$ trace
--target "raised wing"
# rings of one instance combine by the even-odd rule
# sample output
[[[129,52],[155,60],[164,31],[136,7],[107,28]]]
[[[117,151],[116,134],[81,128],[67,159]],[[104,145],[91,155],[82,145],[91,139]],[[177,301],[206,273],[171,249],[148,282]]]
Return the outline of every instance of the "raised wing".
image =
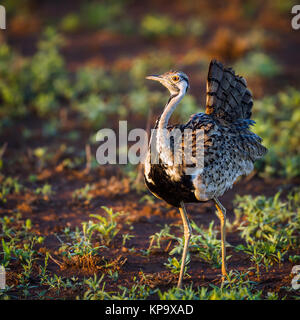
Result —
[[[212,60],[209,67],[207,83],[206,113],[229,122],[234,122],[239,119],[250,119],[253,102],[251,93],[247,86],[246,80],[242,77],[236,75],[233,69],[224,67],[223,64],[215,60]]]

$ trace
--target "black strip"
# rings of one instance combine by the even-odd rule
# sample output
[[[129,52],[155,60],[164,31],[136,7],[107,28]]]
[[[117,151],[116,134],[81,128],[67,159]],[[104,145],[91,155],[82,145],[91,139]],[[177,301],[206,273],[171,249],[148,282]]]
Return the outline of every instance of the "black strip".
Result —
[[[167,106],[173,98],[177,97],[180,91],[177,91],[179,92],[170,96],[166,105]]]
[[[235,101],[238,106],[239,104],[239,103],[231,91],[230,94],[232,96]]]
[[[181,74],[182,79],[184,79],[189,85],[189,81],[188,78]]]
[[[208,76],[208,81],[214,81],[218,83],[220,86],[220,81],[219,80],[215,78],[210,76],[209,78]]]
[[[223,71],[224,71],[224,67],[221,63],[216,60],[213,60],[212,63],[213,66],[216,66]]]
[[[226,69],[223,71],[229,73],[235,77],[236,77],[234,70],[230,69],[232,70],[228,69]]]

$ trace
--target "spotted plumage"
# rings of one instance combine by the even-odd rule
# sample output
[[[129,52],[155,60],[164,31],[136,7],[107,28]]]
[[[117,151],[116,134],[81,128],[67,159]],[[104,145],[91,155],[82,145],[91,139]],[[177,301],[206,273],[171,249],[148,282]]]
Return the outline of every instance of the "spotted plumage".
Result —
[[[157,121],[149,144],[154,146],[154,152],[158,161],[152,162],[153,149],[149,148],[145,164],[145,181],[148,188],[155,196],[180,209],[184,224],[188,226],[188,220],[185,214],[184,203],[214,200],[221,220],[221,225],[225,220],[225,210],[219,202],[218,197],[222,196],[233,184],[239,176],[249,174],[253,169],[254,162],[265,154],[267,150],[261,143],[262,139],[249,129],[255,122],[250,119],[253,102],[251,93],[244,78],[236,75],[232,68],[226,68],[219,62],[213,60],[210,65],[208,74],[206,108],[205,113],[193,114],[187,123],[173,126],[168,125],[169,118],[189,88],[189,82],[187,76],[182,72],[171,71],[159,76],[151,76],[147,79],[159,81],[170,91],[170,97],[161,116]],[[193,166],[194,162],[193,154],[198,152],[202,151],[204,155],[203,167]],[[182,163],[174,164],[175,152],[179,147],[184,155]],[[197,130],[203,130],[202,143],[197,144]],[[173,131],[179,131],[179,140],[169,138]],[[226,274],[225,262],[223,258],[222,274]],[[223,242],[222,251],[222,259],[225,255],[225,245]],[[182,271],[177,285],[181,287]],[[189,228],[185,226],[185,236],[189,234]],[[187,156],[183,150],[190,150]],[[222,226],[222,239],[225,231]]]

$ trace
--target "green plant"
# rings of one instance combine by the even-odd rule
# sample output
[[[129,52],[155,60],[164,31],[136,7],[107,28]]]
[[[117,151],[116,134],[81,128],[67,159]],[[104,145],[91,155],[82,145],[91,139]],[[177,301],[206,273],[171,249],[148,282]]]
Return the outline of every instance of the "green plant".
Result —
[[[111,93],[115,86],[115,82],[112,75],[105,70],[106,69],[101,68],[81,67],[76,73],[76,77],[74,85],[74,92],[75,98],[79,99],[84,96],[91,94],[98,94]]]
[[[106,117],[110,109],[109,110],[109,105],[98,95],[94,94],[90,94],[88,97],[82,100],[76,104],[76,110],[78,111],[89,121],[97,128],[101,127],[106,121]]]
[[[126,242],[127,241],[135,237],[134,235],[131,235],[127,233],[126,234],[122,234],[122,245],[125,246]]]
[[[20,255],[24,261],[24,263],[22,263],[23,271],[23,275],[26,280],[29,281],[30,275],[31,277],[33,263],[36,258],[34,258],[34,256],[36,253],[33,249],[34,246],[37,240],[37,238],[35,237],[27,244],[26,242],[24,245],[24,250]]]
[[[80,26],[80,19],[79,15],[74,13],[70,13],[70,14],[65,15],[62,19],[60,23],[60,27],[63,31],[68,32],[73,32],[78,30]]]
[[[114,281],[117,281],[119,277],[119,275],[118,271],[113,272],[110,268],[108,271],[108,277]]]
[[[2,107],[0,110],[0,114],[3,116],[9,115],[14,116],[21,116],[26,113],[25,102],[25,98],[23,94],[25,87],[25,82],[23,78],[23,71],[27,63],[18,55],[6,44],[2,43],[0,46],[0,95],[2,103]],[[15,106],[15,108],[11,108]]]
[[[74,262],[84,267],[91,267],[94,263],[93,256],[97,255],[100,248],[103,248],[103,246],[94,246],[92,242],[92,237],[94,232],[93,223],[82,222],[82,232],[77,228],[72,233],[69,229],[65,229],[65,234],[70,241],[71,242],[64,242],[57,236],[61,244],[60,250],[61,254],[69,260]]]
[[[266,97],[261,100],[256,102],[254,106],[254,117],[257,123],[253,129],[255,133],[262,137],[264,141],[264,145],[269,149],[267,154],[260,160],[256,164],[256,168],[262,172],[262,177],[280,176],[292,178],[300,175],[300,154],[300,132],[298,129],[300,118],[299,106],[300,102],[300,92],[293,88],[289,88],[273,96]]]
[[[114,213],[112,208],[108,208],[104,206],[101,207],[106,211],[107,217],[104,217],[100,215],[95,214],[91,214],[90,217],[97,219],[98,223],[93,223],[91,226],[92,230],[98,232],[103,242],[107,245],[109,245],[116,235],[118,234],[119,230],[117,227],[117,217],[118,217],[124,214],[125,213],[119,212]]]
[[[28,67],[29,71],[28,75],[30,78],[30,88],[33,104],[36,110],[41,116],[46,115],[58,108],[59,99],[71,97],[72,93],[66,71],[64,60],[60,54],[59,50],[63,44],[63,38],[54,29],[48,28],[44,33],[43,38],[38,45],[38,51],[32,58]]]
[[[40,275],[39,273],[40,278],[40,282],[41,284],[45,283],[48,277],[48,271],[47,271],[49,256],[49,252],[46,252],[44,260],[44,266],[40,265]]]
[[[146,202],[146,203],[151,205],[155,203],[155,197],[151,194],[146,194],[140,198],[139,202],[141,203]]]
[[[118,288],[124,292],[120,292],[122,293],[112,295],[112,299],[115,300],[144,300],[146,299],[152,294],[156,291],[149,288],[148,286],[139,284],[140,283],[135,283],[131,286],[133,287],[128,288],[124,286],[119,286]],[[133,281],[136,282],[136,280],[134,277]]]
[[[191,285],[182,289],[181,289],[174,287],[172,288],[167,291],[163,292],[160,290],[158,290],[158,295],[160,300],[207,300],[209,296],[208,294],[208,290],[206,287],[196,288],[198,289],[193,289],[192,284]]]
[[[38,167],[42,168],[44,167],[46,163],[48,158],[47,151],[48,151],[47,147],[38,147],[33,150],[33,154],[37,159],[38,160],[37,163]]]
[[[257,291],[255,288],[255,282],[250,281],[247,274],[243,274],[238,272],[233,272],[231,271],[228,276],[226,281],[219,287],[211,284],[210,287],[201,287],[193,288],[192,284],[181,289],[174,287],[164,292],[158,289],[158,295],[161,300],[258,300],[263,298],[262,291]]]
[[[248,77],[265,77],[269,78],[279,74],[281,72],[281,68],[279,64],[272,58],[266,54],[262,52],[256,51],[258,52],[249,52],[245,57],[240,60],[235,64],[234,68],[239,74],[243,74]]]
[[[81,17],[85,25],[90,28],[101,28],[110,26],[114,20],[120,18],[123,8],[123,4],[124,2],[116,0],[111,1],[106,1],[101,3],[94,1],[88,3],[84,3],[81,9]]]
[[[52,186],[51,185],[46,183],[46,184],[43,185],[43,187],[40,187],[35,190],[35,194],[40,195],[40,194],[43,195],[44,199],[49,199],[49,197],[55,193],[52,189]]]
[[[94,186],[89,184],[86,184],[84,187],[77,189],[72,193],[72,198],[76,201],[84,201],[82,200],[89,202],[93,197],[90,193],[90,191],[94,189]]]
[[[149,255],[153,249],[161,249],[161,241],[167,239],[171,239],[169,238],[173,236],[171,235],[170,234],[170,226],[166,224],[165,225],[159,232],[157,232],[150,236],[150,243],[148,248],[144,253],[144,254]]]
[[[190,239],[190,251],[198,254],[199,258],[200,258],[207,262],[211,264],[216,268],[221,268],[221,253],[220,255],[221,248],[221,244],[217,237],[218,231],[214,230],[214,221],[211,222],[208,229],[206,230],[202,228],[197,226],[194,221],[191,221],[191,226],[193,230],[192,235]],[[180,254],[183,249],[183,239],[174,237],[178,241],[178,245],[173,248],[170,252],[171,255],[175,254]],[[226,259],[230,259],[230,256],[227,256]]]
[[[280,192],[273,197],[267,198],[264,196],[259,196],[255,198],[248,196],[241,197],[237,196],[235,202],[235,209],[236,219],[233,223],[241,231],[241,235],[246,241],[248,245],[238,245],[235,250],[241,250],[251,256],[251,261],[255,262],[257,276],[260,277],[260,266],[264,265],[267,272],[270,266],[276,263],[281,264],[290,247],[296,247],[299,242],[299,215],[297,211],[298,193],[297,188],[296,191],[289,194],[287,203],[279,200]]]
[[[99,279],[98,279],[96,273],[93,278],[89,278],[84,281],[84,282],[88,287],[83,296],[83,300],[104,300],[109,298],[110,297],[109,292],[105,292],[105,282],[102,283],[104,277],[103,273]]]
[[[238,220],[240,221],[238,229],[241,230],[241,237],[251,244],[255,244],[260,240],[275,244],[278,249],[284,249],[290,246],[295,246],[298,241],[296,231],[299,230],[299,219],[297,211],[292,202],[293,197],[291,193],[287,202],[280,201],[280,194],[279,192],[273,197],[268,198],[264,196],[258,196],[254,199],[252,196],[236,197],[235,204],[235,213]]]
[[[149,37],[170,36],[179,36],[183,34],[184,30],[184,28],[182,24],[178,22],[174,22],[171,18],[165,15],[152,14],[148,14],[143,17],[143,18],[141,22],[141,26],[140,31],[142,35]]]
[[[23,185],[20,184],[18,178],[8,177],[4,178],[4,176],[0,176],[0,180],[1,184],[0,189],[0,202],[1,200],[4,204],[7,200],[7,196],[14,193],[18,194],[24,189]]]
[[[82,231],[77,228],[73,232],[68,228],[66,228],[64,233],[67,238],[67,241],[63,241],[58,235],[57,237],[61,243],[60,252],[66,259],[64,263],[74,265],[89,269],[95,268],[99,261],[99,250],[109,245],[118,232],[116,218],[122,213],[113,213],[112,209],[110,209],[103,207],[107,213],[109,218],[108,219],[99,215],[90,215],[90,217],[96,218],[99,222],[95,224],[92,220],[82,223]],[[104,245],[100,245],[96,246],[93,243],[93,239],[99,236]],[[110,267],[106,264],[106,268]]]
[[[168,263],[164,263],[164,264],[167,268],[171,270],[171,272],[175,274],[179,274],[180,273],[181,265],[181,259],[179,262],[176,257],[169,257],[168,259]],[[190,259],[189,258],[185,260],[184,276],[189,276],[187,272],[188,264],[190,263]]]
[[[300,261],[300,255],[290,255],[289,257],[289,261],[292,263],[296,263]]]
[[[63,38],[52,28],[47,28],[43,33],[42,38],[38,43],[38,51],[30,58],[25,59],[17,54],[6,44],[0,44],[0,96],[3,106],[0,111],[1,115],[13,117],[24,116],[28,111],[33,109],[40,117],[51,115],[59,107],[59,102],[63,99],[70,99],[72,95],[70,84],[64,61],[59,51],[63,44]]]
[[[54,276],[50,277],[48,277],[46,283],[49,287],[50,289],[54,289],[55,290],[58,295],[62,289],[66,289],[66,288],[70,287],[70,285],[69,281],[64,281],[63,277],[58,275],[54,274]]]
[[[190,34],[193,36],[197,37],[201,37],[204,34],[205,30],[205,25],[204,21],[201,20],[200,17],[194,17],[187,19],[185,26],[185,33]]]
[[[10,217],[6,216],[0,219],[0,223],[2,227],[2,231],[0,234],[1,240],[2,250],[0,254],[3,258],[0,260],[0,264],[6,267],[10,266],[11,261],[16,260],[20,261],[21,265],[28,263],[27,269],[29,270],[30,262],[35,254],[33,248],[35,244],[40,244],[43,242],[44,238],[35,234],[31,231],[32,225],[31,219],[21,220],[21,214],[16,214]]]

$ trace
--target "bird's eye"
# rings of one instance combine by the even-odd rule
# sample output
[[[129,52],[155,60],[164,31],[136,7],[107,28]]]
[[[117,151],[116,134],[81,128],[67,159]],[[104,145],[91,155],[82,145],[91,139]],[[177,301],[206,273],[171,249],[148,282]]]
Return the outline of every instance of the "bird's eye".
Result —
[[[173,77],[172,75],[172,80],[176,82],[179,80],[179,76],[175,75]]]

